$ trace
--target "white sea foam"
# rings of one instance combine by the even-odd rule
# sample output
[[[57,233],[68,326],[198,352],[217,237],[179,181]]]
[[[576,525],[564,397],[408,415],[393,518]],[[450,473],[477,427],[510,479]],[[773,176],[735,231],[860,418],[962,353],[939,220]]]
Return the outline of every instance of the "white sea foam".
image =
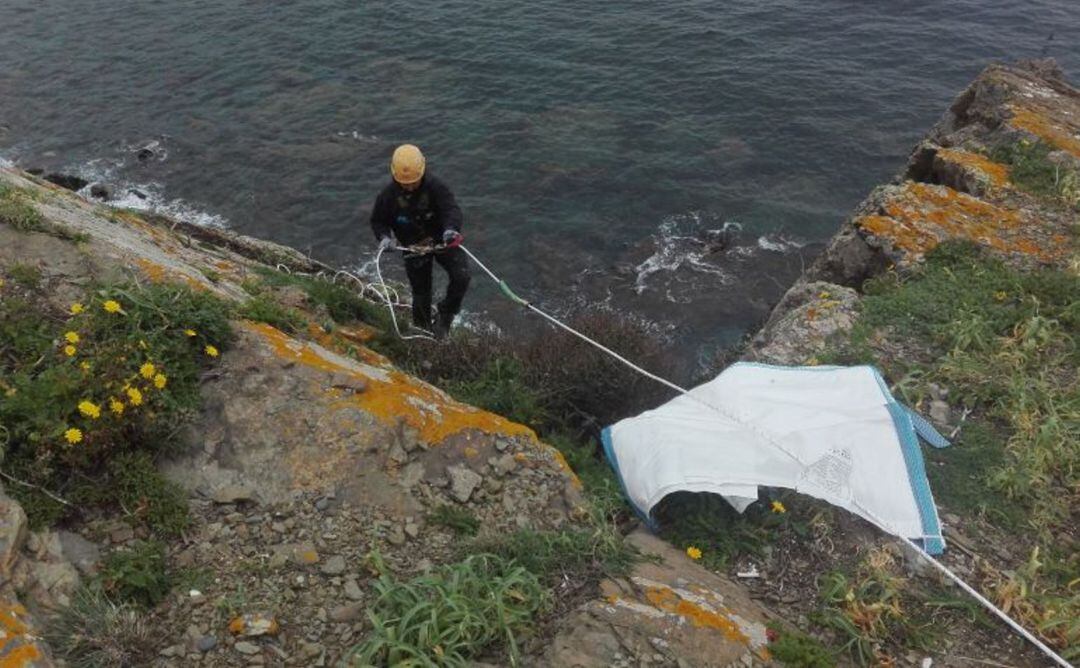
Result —
[[[757,244],[760,249],[773,252],[786,253],[803,247],[805,243],[790,239],[785,237],[780,234],[769,234],[761,236],[757,239]]]
[[[654,239],[656,251],[636,267],[635,291],[640,294],[647,290],[650,277],[662,273],[672,275],[681,270],[713,276],[722,283],[727,283],[734,279],[725,270],[707,259],[716,252],[709,242],[709,237],[737,232],[742,227],[736,222],[726,222],[721,229],[705,229],[700,211],[670,217],[662,222]]]
[[[224,228],[228,226],[227,219],[220,215],[208,212],[180,198],[170,198],[165,195],[165,187],[157,182],[140,183],[127,181],[118,175],[125,162],[124,158],[97,158],[75,167],[63,170],[78,176],[90,183],[77,193],[91,200],[90,188],[96,183],[107,184],[113,196],[104,204],[114,208],[123,208],[160,214],[185,222],[208,227]],[[156,140],[127,146],[127,150],[136,152],[144,147],[155,152],[155,160],[164,160],[169,152]]]

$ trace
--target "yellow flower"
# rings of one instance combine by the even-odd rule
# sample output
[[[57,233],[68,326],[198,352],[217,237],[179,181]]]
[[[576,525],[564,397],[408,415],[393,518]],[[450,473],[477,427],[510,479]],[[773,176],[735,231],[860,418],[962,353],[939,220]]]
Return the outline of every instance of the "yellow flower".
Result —
[[[143,396],[140,390],[136,388],[128,388],[126,391],[129,401],[132,406],[138,406],[142,404],[143,400]]]
[[[689,546],[686,550],[687,556],[693,560],[699,560],[702,556],[702,551],[694,546]]]
[[[71,315],[78,315],[84,311],[84,306],[80,303],[73,303],[70,308]]]
[[[1007,292],[1003,291],[995,291],[994,296],[995,300],[1001,302],[1006,300],[1008,296]]]
[[[156,372],[156,368],[151,362],[146,362],[140,367],[139,372],[142,377],[146,379],[152,379]]]
[[[90,363],[86,361],[84,361],[80,363],[80,368],[84,371],[89,371],[91,367]]]
[[[73,344],[79,343],[80,339],[79,335],[73,331],[69,331],[65,333],[64,337],[67,342]]]
[[[114,398],[109,398],[109,407],[112,412],[117,416],[121,416],[124,412],[125,406],[122,402]]]
[[[103,307],[106,312],[111,313],[117,313],[121,311],[121,307],[119,303],[114,300],[108,300],[103,303]]]
[[[206,345],[204,349],[205,353],[210,357],[215,358],[219,356],[219,352],[217,348],[212,345]]]
[[[827,291],[822,291],[818,295],[820,299],[828,299],[831,297],[831,293]]]
[[[167,382],[167,378],[164,374],[160,374],[155,375],[153,379],[153,383],[156,388],[160,390],[165,388]]]
[[[193,337],[197,336],[197,333],[192,329],[185,329],[183,333],[188,337]]]
[[[75,355],[77,351],[76,347],[72,345],[66,345],[63,349],[66,356],[71,357]]]
[[[80,429],[74,428],[69,428],[64,432],[64,436],[67,441],[71,444],[75,444],[81,442],[83,438],[83,434]]]
[[[778,514],[782,514],[787,512],[785,507],[782,502],[775,500],[771,503],[771,511]]]
[[[100,418],[100,407],[93,403],[87,400],[83,400],[78,405],[78,409],[82,415],[94,419]]]

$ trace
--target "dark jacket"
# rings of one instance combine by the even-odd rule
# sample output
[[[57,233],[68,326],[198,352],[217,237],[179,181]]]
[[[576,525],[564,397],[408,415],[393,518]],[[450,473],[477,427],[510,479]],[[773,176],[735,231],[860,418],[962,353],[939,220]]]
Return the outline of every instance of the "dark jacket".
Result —
[[[461,232],[463,215],[452,193],[444,183],[430,174],[425,174],[419,188],[412,192],[407,192],[395,182],[391,182],[377,196],[370,220],[376,239],[393,234],[401,245],[412,245],[429,239],[441,244],[443,232],[448,229]]]

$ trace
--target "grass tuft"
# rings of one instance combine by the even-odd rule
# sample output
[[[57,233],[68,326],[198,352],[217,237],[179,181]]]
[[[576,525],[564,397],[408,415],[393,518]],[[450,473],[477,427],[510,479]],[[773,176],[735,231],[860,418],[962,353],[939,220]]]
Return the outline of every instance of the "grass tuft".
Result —
[[[74,593],[71,605],[62,609],[50,619],[45,630],[45,639],[56,657],[64,660],[72,668],[100,668],[104,666],[136,666],[149,664],[154,656],[155,639],[145,618],[139,610],[128,604],[114,602],[98,588],[83,588]]]
[[[465,665],[485,651],[499,645],[504,647],[510,665],[519,665],[518,639],[528,632],[532,618],[549,604],[549,596],[534,575],[521,566],[493,555],[479,554],[407,581],[398,581],[388,573],[378,554],[374,554],[372,561],[381,574],[374,586],[378,596],[367,613],[374,629],[367,638],[350,652],[348,662],[355,666],[384,665]]]
[[[264,294],[260,294],[249,299],[239,310],[238,316],[254,321],[266,323],[284,332],[292,334],[300,331],[304,328],[306,321],[303,315],[294,309],[282,306]]]
[[[165,598],[171,587],[170,579],[165,568],[165,549],[163,544],[155,541],[139,541],[130,549],[113,552],[105,559],[98,577],[104,592],[122,601],[133,603],[145,608],[152,608]]]

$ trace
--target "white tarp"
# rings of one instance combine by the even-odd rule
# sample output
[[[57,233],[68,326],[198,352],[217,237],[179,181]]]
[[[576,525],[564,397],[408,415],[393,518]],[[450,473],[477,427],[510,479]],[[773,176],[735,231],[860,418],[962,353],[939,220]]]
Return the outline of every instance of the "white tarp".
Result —
[[[871,367],[784,367],[738,362],[714,379],[656,409],[619,422],[603,431],[604,449],[634,507],[646,518],[664,497],[677,491],[721,493],[740,512],[758,498],[758,486],[790,488],[852,511],[886,530],[921,543],[930,554],[940,554],[944,544],[916,433],[924,436],[937,448],[948,444],[928,423],[895,401],[878,372]]]

